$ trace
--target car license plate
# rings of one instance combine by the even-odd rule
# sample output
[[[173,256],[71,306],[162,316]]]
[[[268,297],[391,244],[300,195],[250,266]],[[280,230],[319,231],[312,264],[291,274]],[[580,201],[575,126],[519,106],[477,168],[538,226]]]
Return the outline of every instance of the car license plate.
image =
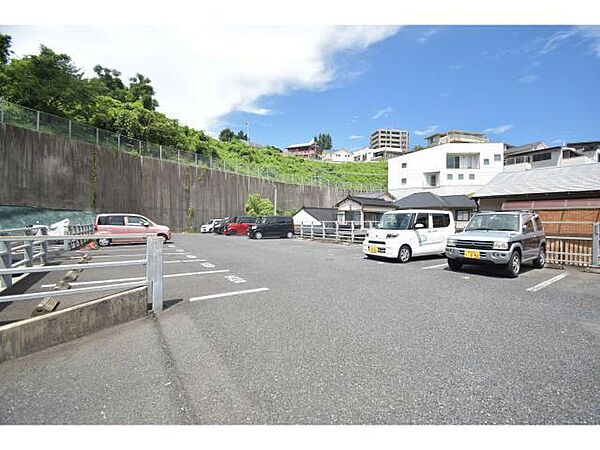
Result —
[[[467,258],[480,259],[480,252],[478,251],[471,251],[465,250],[464,255]]]
[[[378,248],[375,246],[370,246],[368,250],[371,253],[378,253]]]

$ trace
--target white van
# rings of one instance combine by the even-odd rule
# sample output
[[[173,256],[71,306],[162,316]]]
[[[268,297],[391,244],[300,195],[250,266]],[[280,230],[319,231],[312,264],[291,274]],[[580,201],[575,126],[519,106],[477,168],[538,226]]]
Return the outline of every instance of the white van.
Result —
[[[378,256],[397,260],[402,263],[408,262],[412,256],[433,255],[437,254],[444,255],[447,237],[455,233],[455,224],[452,212],[441,210],[399,210],[384,213],[376,228],[368,230],[363,245],[363,253],[369,257]]]

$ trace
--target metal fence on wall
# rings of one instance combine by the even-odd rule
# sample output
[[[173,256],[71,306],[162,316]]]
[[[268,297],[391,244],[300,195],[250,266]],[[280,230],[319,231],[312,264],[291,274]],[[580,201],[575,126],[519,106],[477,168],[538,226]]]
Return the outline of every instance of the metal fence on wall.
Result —
[[[293,184],[319,186],[326,186],[343,190],[350,190],[366,192],[381,191],[387,190],[387,184],[376,181],[366,183],[344,180],[326,180],[320,175],[303,175],[292,173],[283,173],[248,163],[243,164],[230,162],[196,153],[157,144],[133,138],[54,115],[21,106],[7,101],[0,98],[0,124],[7,124],[40,132],[61,136],[70,139],[125,152],[131,155],[172,161],[180,164],[189,165],[281,182]],[[362,176],[377,178],[381,174],[361,173],[355,173]]]

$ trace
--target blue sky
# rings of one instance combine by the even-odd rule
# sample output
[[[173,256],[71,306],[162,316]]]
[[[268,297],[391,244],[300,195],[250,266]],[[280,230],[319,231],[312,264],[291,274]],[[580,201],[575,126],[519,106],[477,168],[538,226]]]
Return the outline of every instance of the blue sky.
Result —
[[[402,128],[410,131],[411,145],[422,144],[426,132],[459,128],[487,132],[493,141],[520,144],[542,139],[548,144],[561,141],[600,140],[600,57],[598,29],[548,26],[407,26],[399,29],[395,34],[360,51],[339,52],[331,61],[336,71],[336,79],[325,87],[309,90],[304,89],[260,98],[257,104],[270,112],[263,115],[234,112],[223,117],[223,124],[241,128],[248,120],[252,141],[282,147],[294,143],[305,142],[320,131],[332,134],[335,148],[357,149],[368,145],[368,135],[378,127]]]

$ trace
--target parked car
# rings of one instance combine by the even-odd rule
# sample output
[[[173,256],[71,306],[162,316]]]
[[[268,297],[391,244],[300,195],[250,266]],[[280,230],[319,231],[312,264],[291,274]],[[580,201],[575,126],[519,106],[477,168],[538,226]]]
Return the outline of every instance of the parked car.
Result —
[[[225,235],[246,235],[248,231],[249,225],[256,223],[257,218],[249,216],[240,216],[235,218],[225,227]]]
[[[215,227],[219,225],[222,221],[222,219],[218,218],[220,219],[211,219],[209,220],[200,227],[200,232],[203,233],[208,233],[212,232]]]
[[[288,216],[268,216],[259,218],[256,224],[250,226],[247,234],[252,239],[261,239],[264,237],[293,238],[294,234],[294,227],[293,218]]]
[[[475,214],[462,232],[447,239],[446,255],[450,269],[457,271],[461,269],[464,264],[486,264],[502,268],[507,275],[514,278],[518,276],[523,262],[532,262],[534,267],[543,269],[546,259],[546,240],[542,222],[535,211],[502,211],[500,212],[484,212]]]
[[[226,226],[230,223],[233,218],[229,217],[225,217],[220,224],[214,226],[213,231],[213,233],[219,234],[223,234],[225,231]]]
[[[363,252],[367,257],[382,257],[397,260],[402,263],[406,263],[414,256],[433,255],[438,254],[443,256],[446,246],[446,239],[456,232],[454,219],[451,211],[435,210],[402,210],[398,211],[391,211],[384,213],[375,229],[368,230],[362,246]]]
[[[168,226],[159,225],[144,216],[136,214],[118,213],[108,213],[106,214],[98,214],[94,223],[94,234],[101,236],[96,240],[100,246],[107,246],[113,243],[125,243],[144,242],[144,238],[116,239],[110,237],[111,235],[120,234],[138,234],[155,233],[165,239],[165,242],[171,240],[172,234]]]

